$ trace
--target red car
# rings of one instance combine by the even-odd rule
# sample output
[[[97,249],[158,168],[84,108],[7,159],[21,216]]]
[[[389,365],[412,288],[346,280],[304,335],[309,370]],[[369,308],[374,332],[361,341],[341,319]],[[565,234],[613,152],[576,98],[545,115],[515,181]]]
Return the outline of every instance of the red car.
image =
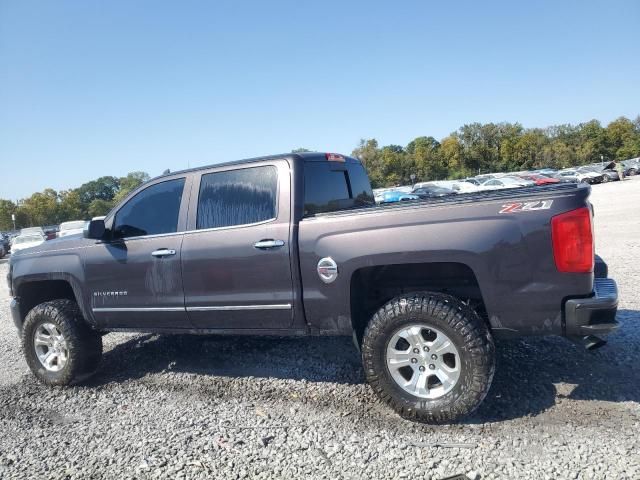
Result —
[[[543,185],[559,183],[559,180],[555,178],[552,178],[537,174],[526,174],[522,175],[519,175],[519,177],[528,180],[535,182],[536,185]]]

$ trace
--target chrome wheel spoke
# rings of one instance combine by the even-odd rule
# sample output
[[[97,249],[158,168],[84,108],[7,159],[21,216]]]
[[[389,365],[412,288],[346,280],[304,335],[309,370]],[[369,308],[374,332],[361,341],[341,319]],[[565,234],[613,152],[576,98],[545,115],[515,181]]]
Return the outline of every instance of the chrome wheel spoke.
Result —
[[[450,340],[443,334],[439,334],[435,340],[431,345],[432,352],[442,355],[448,353],[457,353],[457,351]]]
[[[406,351],[393,350],[390,354],[387,355],[388,364],[393,367],[398,368],[411,365],[412,354],[410,349]]]
[[[414,326],[407,329],[405,329],[398,333],[399,337],[404,338],[412,347],[418,346],[425,341],[424,340],[421,334],[422,327],[418,326]]]
[[[37,332],[34,338],[34,343],[36,346],[40,345],[45,346],[49,346],[51,343],[51,337],[45,335],[39,332]]]
[[[43,360],[44,365],[48,368],[51,369],[53,365],[53,361],[55,360],[56,356],[53,352],[49,351],[45,356]]]
[[[429,325],[421,324],[411,324],[401,328],[392,335],[387,345],[386,352],[386,362],[389,373],[395,382],[404,390],[410,394],[420,398],[434,399],[442,397],[451,391],[458,382],[461,371],[461,362],[458,350],[451,339],[441,331]]]
[[[42,366],[49,371],[54,372],[62,370],[65,366],[68,360],[68,348],[64,336],[60,331],[58,327],[52,323],[43,323],[36,328],[33,337],[33,345],[37,357]]]
[[[444,390],[447,390],[451,388],[455,384],[455,380],[448,375],[447,374],[443,369],[439,369],[441,370],[436,371],[435,375],[440,381]]]

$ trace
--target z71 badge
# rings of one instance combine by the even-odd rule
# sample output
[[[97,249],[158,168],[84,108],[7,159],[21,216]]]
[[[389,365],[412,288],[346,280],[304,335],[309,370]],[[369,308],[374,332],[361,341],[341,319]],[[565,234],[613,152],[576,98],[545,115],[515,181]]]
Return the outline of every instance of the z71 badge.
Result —
[[[550,209],[552,204],[553,204],[553,200],[540,200],[542,201],[524,202],[518,202],[510,203],[502,205],[502,209],[498,212],[501,214],[506,213],[515,213],[528,211],[532,211],[545,210]]]

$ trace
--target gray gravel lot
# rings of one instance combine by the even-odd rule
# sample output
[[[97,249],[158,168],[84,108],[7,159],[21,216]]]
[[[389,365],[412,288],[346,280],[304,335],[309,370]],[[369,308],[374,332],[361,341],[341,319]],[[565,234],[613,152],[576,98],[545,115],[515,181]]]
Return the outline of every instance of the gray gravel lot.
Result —
[[[8,294],[4,279],[7,271],[6,260],[0,261],[0,454],[0,478],[385,478],[436,479],[463,472],[472,478],[575,479],[640,479],[640,286],[640,177],[629,180],[593,187],[597,252],[606,259],[621,291],[620,313],[621,329],[604,348],[589,353],[560,338],[528,339],[498,343],[498,369],[490,394],[474,417],[460,425],[428,426],[404,421],[378,402],[364,382],[359,358],[349,338],[275,339],[107,334],[104,361],[99,373],[87,385],[63,389],[45,387],[33,380],[23,359],[8,308]],[[436,446],[449,443],[466,444],[460,447]]]

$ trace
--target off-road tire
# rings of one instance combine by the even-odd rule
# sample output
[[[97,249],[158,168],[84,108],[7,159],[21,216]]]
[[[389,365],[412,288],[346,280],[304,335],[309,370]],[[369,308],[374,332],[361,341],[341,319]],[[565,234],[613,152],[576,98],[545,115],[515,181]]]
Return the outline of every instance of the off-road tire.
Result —
[[[85,322],[77,304],[71,300],[61,299],[42,303],[31,309],[27,315],[22,328],[22,347],[28,365],[33,373],[42,383],[53,386],[62,386],[80,382],[95,373],[100,363],[102,356],[102,339],[100,334],[89,327]],[[60,371],[54,372],[48,370],[40,363],[35,350],[33,339],[37,328],[44,323],[54,323],[63,335],[67,345],[68,357],[66,364]]]
[[[362,345],[362,355],[366,379],[381,400],[386,403],[404,418],[427,423],[447,423],[454,422],[472,413],[483,401],[489,390],[495,370],[495,348],[492,336],[486,323],[474,310],[456,298],[448,295],[428,292],[416,292],[393,298],[375,313],[365,330]],[[439,398],[427,399],[412,395],[401,388],[392,377],[387,366],[386,357],[387,344],[395,333],[404,326],[420,322],[440,330],[452,341],[459,353],[461,361],[461,371],[459,379],[453,389]]]

